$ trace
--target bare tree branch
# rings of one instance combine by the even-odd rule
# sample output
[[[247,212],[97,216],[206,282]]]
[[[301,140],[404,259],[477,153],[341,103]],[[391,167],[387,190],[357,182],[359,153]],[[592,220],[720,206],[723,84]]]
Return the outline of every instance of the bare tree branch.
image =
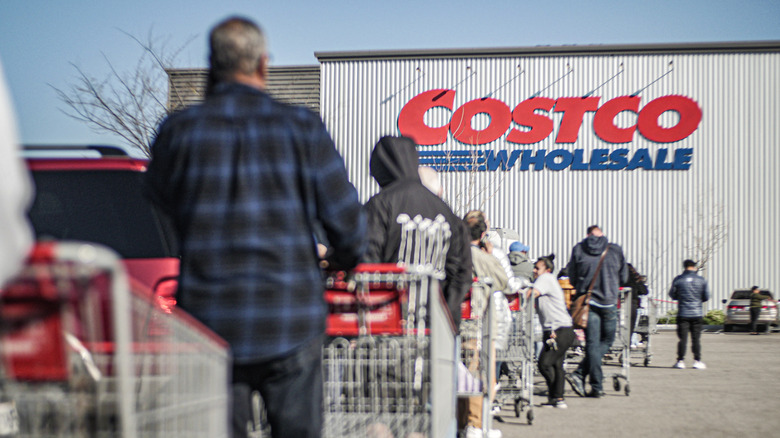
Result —
[[[710,196],[699,196],[695,205],[685,209],[683,215],[685,226],[684,232],[689,234],[691,240],[685,240],[684,248],[688,256],[696,260],[700,271],[705,272],[709,263],[728,238],[728,225],[724,206],[715,202],[714,197],[710,192]],[[708,204],[704,201],[712,201]]]
[[[110,72],[102,81],[92,77],[75,64],[71,64],[77,74],[73,82],[64,90],[50,85],[66,108],[60,110],[71,118],[84,122],[97,132],[105,132],[120,136],[130,149],[138,149],[145,157],[150,157],[150,146],[157,133],[157,128],[162,119],[169,114],[168,99],[168,80],[166,70],[173,67],[177,58],[184,49],[195,37],[190,37],[185,43],[172,51],[167,50],[167,41],[162,41],[150,30],[144,41],[120,29],[120,31],[130,38],[144,50],[131,72],[120,72],[106,55],[101,54]],[[182,96],[175,96],[177,104],[171,107],[178,107],[183,101]]]

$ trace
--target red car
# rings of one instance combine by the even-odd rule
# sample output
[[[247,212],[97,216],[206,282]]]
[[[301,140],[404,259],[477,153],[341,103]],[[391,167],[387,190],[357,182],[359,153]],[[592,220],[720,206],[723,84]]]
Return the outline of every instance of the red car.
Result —
[[[175,239],[165,218],[155,210],[142,194],[142,173],[146,170],[147,160],[129,157],[122,149],[108,146],[58,147],[52,146],[26,146],[25,157],[35,183],[35,200],[29,214],[37,240],[69,240],[95,242],[115,250],[122,259],[133,284],[138,284],[173,303],[179,266]]]

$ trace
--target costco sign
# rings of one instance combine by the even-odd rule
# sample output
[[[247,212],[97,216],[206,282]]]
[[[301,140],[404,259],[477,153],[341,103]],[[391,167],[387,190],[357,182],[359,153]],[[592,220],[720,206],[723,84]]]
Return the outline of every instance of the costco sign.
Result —
[[[450,135],[461,144],[478,146],[490,143],[504,136],[506,142],[521,145],[530,145],[546,140],[554,131],[554,122],[551,113],[561,113],[560,123],[554,139],[554,144],[572,144],[576,142],[586,113],[593,112],[593,131],[598,138],[609,144],[623,144],[632,142],[637,134],[651,141],[663,144],[677,142],[686,138],[696,131],[702,119],[702,111],[697,103],[689,97],[678,95],[661,96],[648,102],[640,108],[641,100],[640,96],[620,96],[601,103],[601,97],[564,97],[556,99],[537,97],[522,101],[512,109],[505,103],[493,98],[482,98],[469,101],[457,108],[453,107],[456,91],[448,89],[433,89],[415,96],[402,109],[398,118],[398,127],[401,134],[413,138],[419,146],[442,145]],[[420,152],[424,163],[445,170],[471,170],[475,164],[479,170],[511,169],[519,160],[521,170],[548,168],[555,171],[570,168],[574,170],[631,170],[639,168],[651,170],[684,170],[690,167],[692,149],[679,149],[672,151],[662,147],[651,157],[648,149],[638,149],[632,152],[624,148],[612,149],[596,149],[586,158],[583,149],[529,150]],[[430,127],[424,122],[425,113],[434,108],[443,108],[451,112],[448,123],[441,126]],[[616,117],[623,112],[635,113],[636,123],[630,126],[618,126],[615,122]],[[659,121],[661,115],[670,111],[679,115],[674,126],[663,126]],[[489,123],[483,129],[474,129],[472,119],[481,114],[489,116]]]

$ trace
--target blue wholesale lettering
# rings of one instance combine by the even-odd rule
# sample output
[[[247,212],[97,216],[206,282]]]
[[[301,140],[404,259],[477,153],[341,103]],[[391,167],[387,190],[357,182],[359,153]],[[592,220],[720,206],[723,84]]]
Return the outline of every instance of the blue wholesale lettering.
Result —
[[[520,171],[532,170],[537,171],[548,170],[557,171],[568,169],[573,171],[634,170],[686,170],[690,168],[693,155],[693,148],[682,148],[673,150],[662,148],[657,150],[654,158],[648,148],[641,148],[634,151],[624,148],[612,149],[593,149],[588,157],[584,149],[576,149],[572,151],[565,149],[557,149],[549,151],[544,149],[527,150],[441,151],[420,151],[420,164],[432,167],[440,171],[491,171],[516,169]]]

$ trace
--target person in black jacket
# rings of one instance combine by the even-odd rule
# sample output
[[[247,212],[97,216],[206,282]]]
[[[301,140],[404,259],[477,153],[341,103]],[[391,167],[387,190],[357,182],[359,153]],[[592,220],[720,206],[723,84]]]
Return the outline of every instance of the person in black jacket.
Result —
[[[710,293],[706,279],[698,274],[697,263],[689,259],[683,262],[684,271],[673,280],[669,295],[674,300],[678,300],[677,329],[678,338],[677,361],[672,368],[685,369],[684,359],[688,335],[690,331],[694,358],[693,369],[705,369],[706,365],[701,360],[701,345],[700,340],[703,321],[703,313],[702,304],[710,299]]]
[[[462,220],[454,214],[447,204],[422,184],[418,171],[419,157],[415,144],[410,138],[385,136],[380,139],[372,152],[369,165],[371,174],[381,188],[379,193],[370,198],[365,206],[368,224],[368,246],[365,256],[366,262],[396,263],[398,259],[401,240],[401,226],[397,221],[398,215],[405,214],[412,218],[418,215],[432,220],[441,214],[449,225],[452,233],[445,261],[445,271],[446,277],[442,285],[442,291],[456,326],[460,324],[460,306],[472,282],[471,274],[472,265],[468,233]]]
[[[592,290],[586,335],[586,354],[576,371],[566,377],[577,395],[597,398],[603,396],[603,383],[602,360],[614,341],[617,325],[617,302],[619,298],[619,286],[628,280],[628,270],[621,246],[609,242],[598,225],[588,227],[586,238],[574,247],[566,269],[571,283],[576,289],[576,297],[586,293],[595,275],[603,253],[607,251]],[[584,384],[586,376],[590,376],[591,391],[586,394]]]

